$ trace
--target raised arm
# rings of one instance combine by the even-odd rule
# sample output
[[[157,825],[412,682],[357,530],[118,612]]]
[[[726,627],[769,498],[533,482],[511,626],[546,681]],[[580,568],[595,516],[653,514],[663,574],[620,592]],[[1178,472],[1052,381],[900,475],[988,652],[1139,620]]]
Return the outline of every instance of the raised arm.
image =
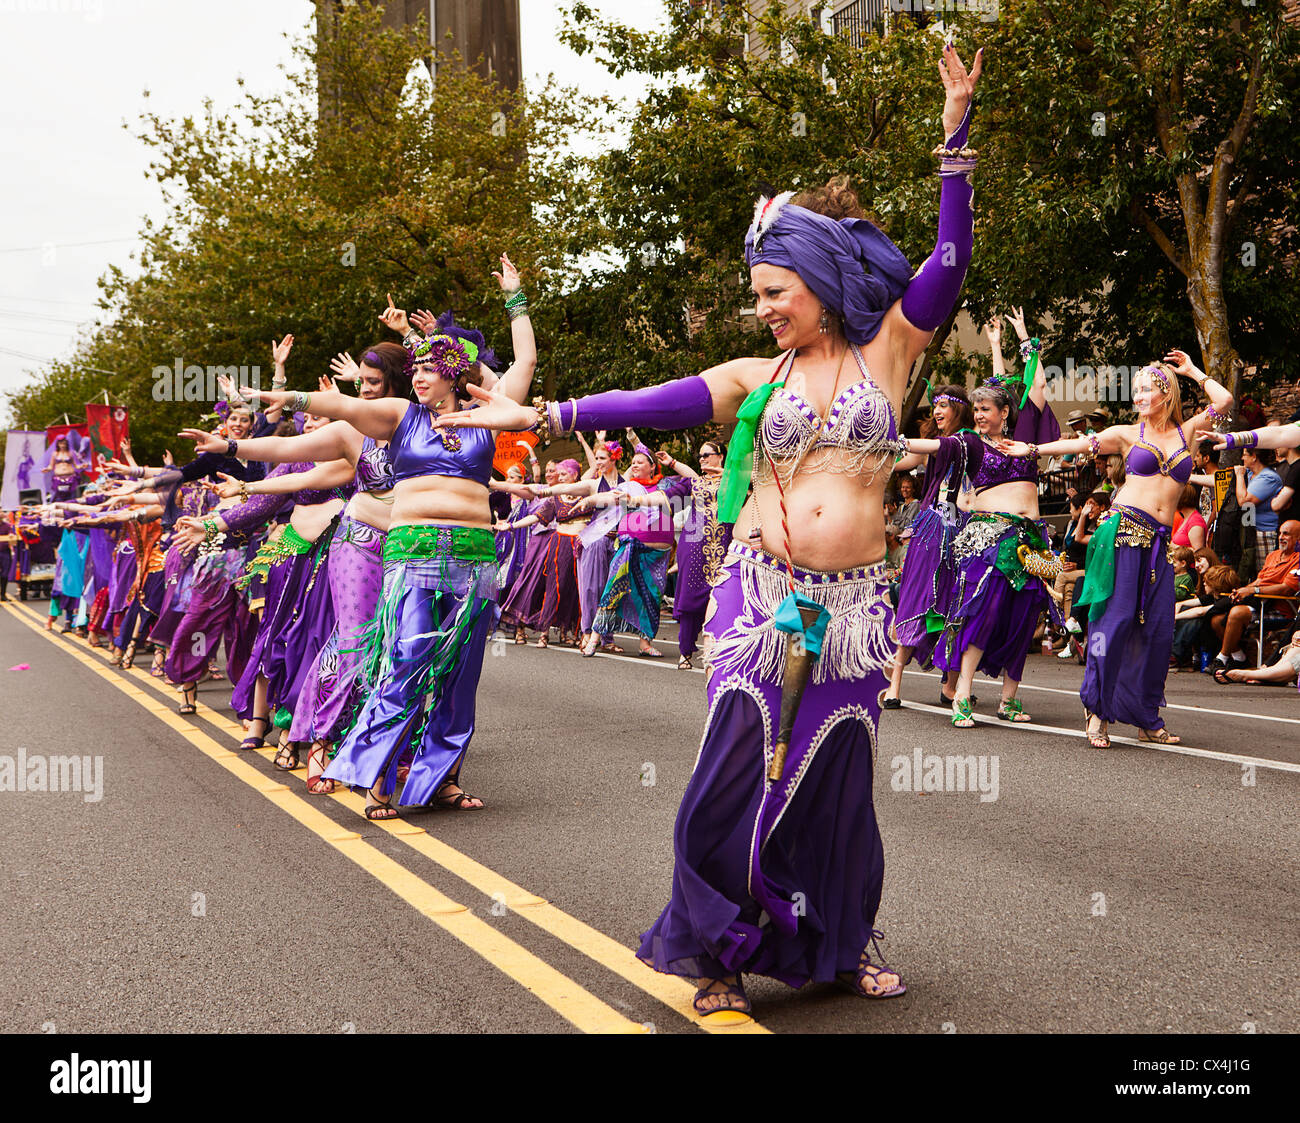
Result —
[[[1172,348],[1164,357],[1164,361],[1173,366],[1176,373],[1195,382],[1210,400],[1207,408],[1198,412],[1182,424],[1183,440],[1190,443],[1197,431],[1211,425],[1214,420],[1230,416],[1234,400],[1233,395],[1217,381],[1209,377],[1193,364],[1186,352]]]
[[[982,70],[982,49],[978,51],[969,74],[952,44],[947,44],[938,68],[946,91],[943,119],[945,138],[939,173],[942,179],[938,230],[935,248],[915,274],[896,306],[900,309],[903,367],[908,370],[925,348],[933,332],[943,323],[956,303],[971,258],[973,246],[972,190],[968,177],[974,166],[974,154],[967,147],[971,103],[974,89]]]
[[[502,271],[493,273],[506,297],[506,306],[510,317],[514,362],[500,378],[500,389],[513,400],[521,403],[528,400],[536,367],[537,355],[535,338],[528,312],[527,299],[521,288],[518,272],[505,254],[501,254]]]

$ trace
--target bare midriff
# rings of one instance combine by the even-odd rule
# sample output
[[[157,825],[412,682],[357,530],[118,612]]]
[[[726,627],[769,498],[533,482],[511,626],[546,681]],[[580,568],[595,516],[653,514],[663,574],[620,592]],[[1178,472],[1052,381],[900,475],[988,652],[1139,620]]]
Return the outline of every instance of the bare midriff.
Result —
[[[290,515],[290,527],[307,542],[315,542],[328,526],[335,514],[343,508],[345,502],[341,499],[333,498],[322,503],[309,505],[294,505]]]
[[[1178,507],[1178,503],[1183,487],[1178,482],[1162,475],[1143,477],[1130,474],[1120,489],[1112,498],[1112,503],[1121,504],[1139,509],[1148,514],[1164,526],[1172,526]]]
[[[345,510],[346,515],[373,528],[386,532],[389,528],[394,502],[394,488],[385,491],[358,492],[350,499]]]
[[[979,492],[975,495],[973,508],[976,512],[1013,514],[1035,520],[1039,518],[1038,497],[1038,487],[1036,483],[1022,480],[999,484]]]
[[[790,562],[801,568],[825,572],[836,572],[875,564],[885,558],[886,548],[883,500],[889,473],[886,467],[874,475],[849,475],[826,470],[797,472],[784,491],[789,533]],[[785,558],[786,548],[782,520],[781,497],[775,482],[757,486],[737,521],[733,537],[736,541]],[[761,541],[749,536],[755,522],[762,527]]]
[[[488,499],[488,487],[464,478],[430,475],[399,481],[393,492],[394,499],[389,528],[405,525],[449,525],[488,529],[493,525]]]

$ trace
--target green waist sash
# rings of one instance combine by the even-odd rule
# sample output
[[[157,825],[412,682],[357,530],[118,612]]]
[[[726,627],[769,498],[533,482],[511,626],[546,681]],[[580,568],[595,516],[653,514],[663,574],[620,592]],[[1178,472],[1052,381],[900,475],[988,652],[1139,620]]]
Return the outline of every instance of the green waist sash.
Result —
[[[1008,513],[989,514],[978,512],[971,515],[971,522],[986,522],[992,524],[1010,524],[1015,532],[1000,539],[995,565],[1017,591],[1023,588],[1032,575],[1027,572],[1019,554],[1020,547],[1025,546],[1036,552],[1050,552],[1050,544],[1046,541],[1038,524],[1031,519]]]
[[[312,550],[313,544],[302,538],[291,526],[286,524],[281,534],[263,543],[246,567],[242,575],[234,583],[236,589],[243,590],[255,579],[265,581],[269,576],[270,569],[288,558],[308,553]]]
[[[489,529],[424,524],[400,526],[389,530],[384,547],[384,563],[403,562],[444,557],[470,563],[495,561],[495,534]]]

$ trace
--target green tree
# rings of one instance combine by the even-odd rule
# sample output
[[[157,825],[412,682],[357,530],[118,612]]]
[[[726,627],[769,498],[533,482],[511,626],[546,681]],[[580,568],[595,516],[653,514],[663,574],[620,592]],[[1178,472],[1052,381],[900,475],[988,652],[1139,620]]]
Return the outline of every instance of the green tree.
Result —
[[[591,239],[584,231],[588,185],[584,162],[554,140],[600,126],[600,104],[554,85],[511,93],[482,79],[457,60],[440,66],[435,89],[429,89],[427,30],[388,30],[369,6],[340,8],[331,35],[304,35],[283,88],[267,96],[248,95],[239,112],[173,121],[145,112],[138,135],[153,151],[151,173],[165,190],[166,216],[144,230],[144,249],[135,267],[112,267],[101,281],[104,316],[73,362],[55,363],[28,388],[8,396],[14,421],[42,423],[66,408],[70,413],[103,385],[130,407],[136,456],[154,461],[206,404],[155,400],[153,370],[183,364],[259,367],[269,380],[271,338],[294,333],[289,385],[312,390],[334,354],[393,337],[376,319],[390,292],[400,307],[454,310],[459,320],[482,328],[504,362],[510,359],[506,319],[492,272],[504,250],[520,268],[532,298],[539,339],[561,330],[565,313],[560,295],[574,285],[577,258]],[[335,95],[332,111],[317,115],[316,74],[326,74]],[[86,365],[119,372],[116,377],[85,373]]]

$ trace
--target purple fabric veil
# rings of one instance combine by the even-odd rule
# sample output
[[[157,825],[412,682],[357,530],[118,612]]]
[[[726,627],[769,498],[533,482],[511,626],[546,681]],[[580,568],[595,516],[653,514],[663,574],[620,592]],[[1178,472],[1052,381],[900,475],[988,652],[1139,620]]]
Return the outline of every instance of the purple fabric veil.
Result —
[[[829,310],[841,318],[847,340],[860,345],[874,338],[889,307],[902,296],[913,273],[904,255],[880,229],[866,219],[832,219],[788,202],[793,193],[787,192],[774,199],[760,198],[745,244],[747,266],[763,263],[794,270]]]

